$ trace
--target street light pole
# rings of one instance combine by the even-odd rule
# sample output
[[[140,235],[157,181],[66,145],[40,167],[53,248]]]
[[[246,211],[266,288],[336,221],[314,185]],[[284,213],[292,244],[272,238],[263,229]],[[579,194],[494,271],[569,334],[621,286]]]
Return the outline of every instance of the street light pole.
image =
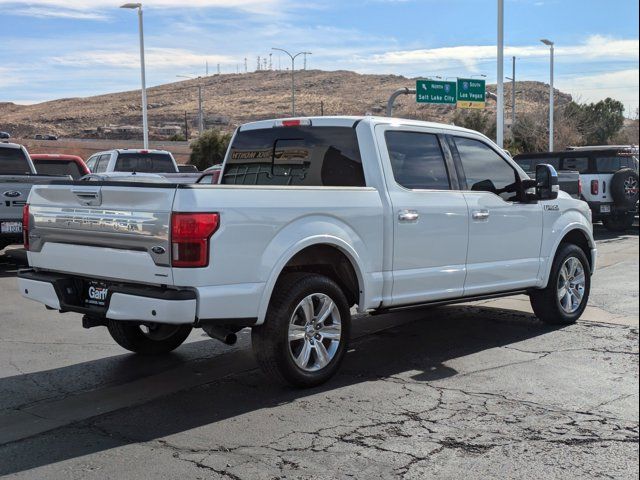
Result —
[[[541,42],[546,45],[550,47],[550,77],[549,120],[549,151],[552,152],[554,148],[554,42],[547,39],[542,39]]]
[[[306,51],[300,52],[294,55],[286,50],[278,48],[272,48],[272,50],[279,51],[284,53],[290,57],[292,66],[291,71],[291,81],[292,87],[291,94],[292,116],[295,116],[295,60],[298,56],[303,55],[309,55],[312,53]]]
[[[143,129],[143,141],[144,149],[149,149],[147,106],[146,80],[145,73],[144,39],[143,26],[143,12],[141,3],[126,3],[119,8],[134,9],[138,9],[139,31],[140,54],[141,72],[142,96],[142,107]]]
[[[504,148],[504,0],[498,0],[498,13],[497,50],[497,105],[496,138],[496,143],[500,148]]]

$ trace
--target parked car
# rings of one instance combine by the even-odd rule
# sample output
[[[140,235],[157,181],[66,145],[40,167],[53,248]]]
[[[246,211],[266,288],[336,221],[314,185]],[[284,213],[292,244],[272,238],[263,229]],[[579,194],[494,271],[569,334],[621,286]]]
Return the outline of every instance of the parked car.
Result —
[[[46,175],[38,175],[27,151],[23,146],[12,143],[0,143],[0,251],[8,245],[16,243],[22,243],[23,237],[23,209],[32,186],[38,184],[48,183],[54,180],[66,179],[70,177],[65,177]]]
[[[557,156],[547,155],[536,156],[539,154],[519,154],[513,158],[529,176],[535,176],[535,172],[538,165],[547,163],[551,165],[557,170],[560,189],[577,199],[582,199],[582,184],[579,171],[573,170],[566,170],[563,168],[566,164],[567,167],[573,165],[568,161],[563,164]]]
[[[199,171],[196,165],[186,164],[181,164],[183,165],[178,165],[178,169],[179,173],[195,173],[199,172]]]
[[[90,171],[81,157],[73,155],[53,154],[32,154],[31,157],[37,172],[40,174],[57,175],[69,175],[75,180],[90,173]]]
[[[11,134],[7,132],[3,131],[0,131],[0,139],[7,139],[11,138]]]
[[[161,150],[129,149],[115,149],[107,151],[95,153],[85,162],[92,173],[127,172],[154,173],[180,173],[176,161],[170,152]]]
[[[222,164],[218,164],[207,168],[201,176],[196,183],[218,184],[219,182],[220,175],[222,168]]]
[[[624,231],[632,226],[636,215],[638,199],[638,147],[624,146],[590,146],[588,147],[573,147],[566,151],[546,153],[537,153],[517,155],[514,160],[524,169],[530,172],[539,163],[550,163],[561,172],[565,170],[577,170],[580,174],[582,189],[581,197],[590,205],[594,221],[602,221],[606,228],[613,231]]]
[[[305,387],[323,383],[336,372],[347,350],[351,326],[351,307],[370,313],[528,293],[535,313],[544,322],[562,324],[574,323],[586,308],[596,257],[589,206],[559,191],[555,169],[540,164],[534,181],[494,143],[478,132],[442,124],[372,117],[321,117],[262,121],[241,126],[234,135],[223,166],[220,185],[147,184],[134,187],[104,182],[34,187],[25,210],[29,270],[20,271],[18,282],[21,295],[58,311],[83,313],[85,327],[106,325],[113,339],[127,350],[147,354],[167,353],[182,344],[194,327],[201,327],[212,337],[232,344],[240,328],[252,327],[252,344],[261,367],[277,381]]]

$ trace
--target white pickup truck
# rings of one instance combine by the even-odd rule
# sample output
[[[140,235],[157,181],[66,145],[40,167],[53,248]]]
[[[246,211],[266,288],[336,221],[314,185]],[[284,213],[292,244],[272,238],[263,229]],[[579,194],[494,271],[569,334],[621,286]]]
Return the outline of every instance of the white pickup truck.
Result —
[[[240,126],[232,139],[218,185],[99,182],[70,182],[33,188],[25,211],[29,268],[18,274],[21,295],[60,312],[81,312],[85,328],[105,324],[117,343],[134,352],[154,355],[178,348],[194,327],[201,327],[211,336],[230,343],[239,329],[251,326],[254,351],[262,368],[277,380],[299,386],[318,385],[335,373],[344,356],[350,336],[351,306],[369,313],[527,293],[537,316],[546,323],[574,323],[585,309],[597,256],[588,205],[559,191],[554,168],[539,164],[535,181],[488,139],[477,132],[446,125],[376,117],[324,117],[263,121]]]

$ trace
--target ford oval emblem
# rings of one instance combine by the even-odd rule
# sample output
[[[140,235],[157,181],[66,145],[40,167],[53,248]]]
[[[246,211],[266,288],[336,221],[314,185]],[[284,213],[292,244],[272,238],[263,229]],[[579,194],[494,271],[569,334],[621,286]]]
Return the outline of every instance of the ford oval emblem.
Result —
[[[164,247],[160,246],[155,246],[151,248],[151,250],[154,254],[161,255],[162,255],[166,253],[166,249]]]
[[[21,196],[22,195],[21,192],[17,191],[7,191],[3,193],[4,196],[10,198],[16,198]]]

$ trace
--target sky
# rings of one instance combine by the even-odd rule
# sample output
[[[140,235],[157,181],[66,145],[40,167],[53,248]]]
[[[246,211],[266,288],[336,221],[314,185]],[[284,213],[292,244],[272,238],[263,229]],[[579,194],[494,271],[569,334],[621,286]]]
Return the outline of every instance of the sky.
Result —
[[[267,58],[273,46],[295,51],[310,51],[307,68],[395,74],[411,77],[461,77],[485,74],[489,83],[496,82],[496,0],[148,0],[143,3],[148,87],[178,80],[177,75],[204,75],[207,61],[211,72],[234,73],[243,72],[245,56],[250,70],[255,70],[258,56]],[[24,1],[0,0],[0,100],[27,104],[68,97],[80,97],[140,88],[137,18],[135,11],[117,8],[125,0],[38,0]],[[511,56],[516,56],[516,80],[549,81],[549,49],[539,41],[547,37],[555,42],[555,86],[581,102],[591,102],[610,96],[623,102],[628,116],[634,117],[639,101],[639,49],[638,0],[505,0],[505,76],[511,76]],[[287,66],[291,61],[274,51],[272,59],[274,68]]]

